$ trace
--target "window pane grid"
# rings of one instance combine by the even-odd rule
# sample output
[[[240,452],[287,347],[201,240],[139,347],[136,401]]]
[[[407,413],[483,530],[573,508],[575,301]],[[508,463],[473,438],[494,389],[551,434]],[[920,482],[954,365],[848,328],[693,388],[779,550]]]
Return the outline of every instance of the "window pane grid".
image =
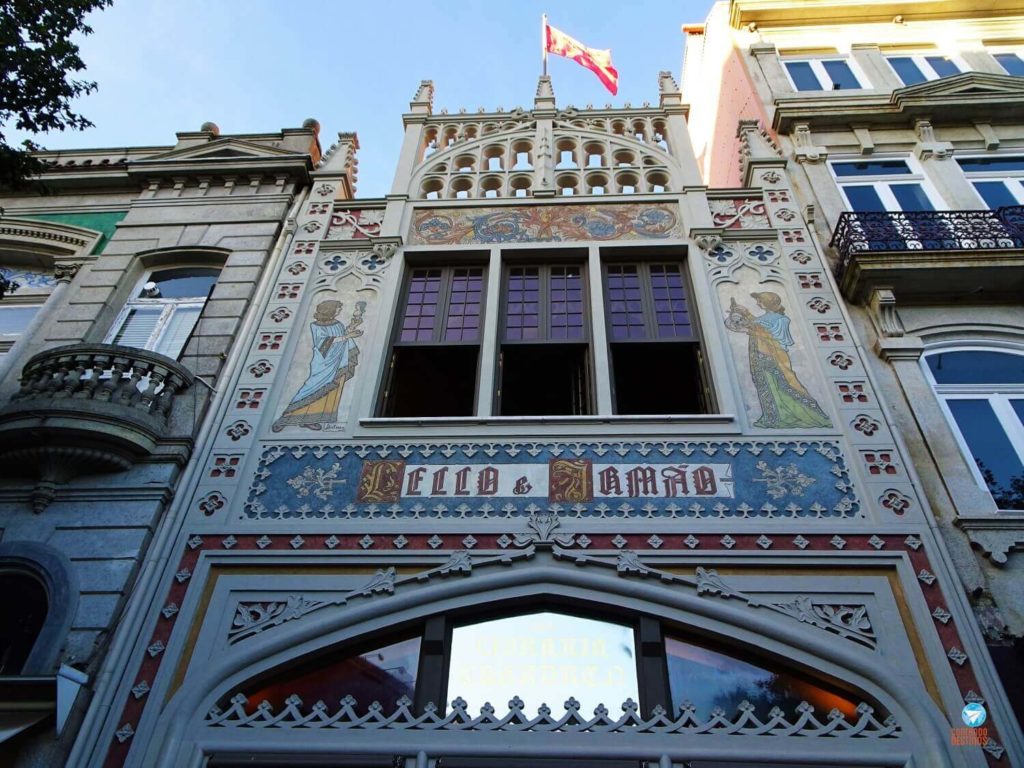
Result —
[[[650,265],[650,277],[654,306],[655,322],[658,337],[690,337],[692,333],[687,298],[680,269],[677,265]]]
[[[482,268],[463,268],[454,270],[445,328],[445,341],[478,341],[479,331],[483,272]]]
[[[540,271],[538,267],[517,267],[510,269],[506,303],[506,340],[535,340],[539,338],[540,333]]]
[[[418,269],[413,271],[410,279],[406,310],[402,324],[401,341],[432,341],[435,324],[441,284],[442,271],[438,269]]]
[[[583,313],[582,280],[580,267],[552,267],[550,281],[550,338],[578,339],[583,337]]]
[[[608,307],[612,339],[643,338],[647,336],[642,306],[642,292],[638,268],[634,265],[610,265],[607,270]]]

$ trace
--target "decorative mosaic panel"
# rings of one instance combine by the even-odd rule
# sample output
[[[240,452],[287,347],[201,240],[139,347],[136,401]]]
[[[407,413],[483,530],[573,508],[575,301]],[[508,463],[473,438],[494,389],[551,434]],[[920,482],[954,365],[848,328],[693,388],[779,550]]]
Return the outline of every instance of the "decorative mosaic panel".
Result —
[[[276,446],[265,449],[243,513],[252,519],[301,519],[516,518],[547,510],[588,518],[849,518],[859,516],[859,506],[845,462],[836,444],[826,441],[729,441],[703,442],[526,444],[362,445]]]
[[[589,241],[682,238],[682,229],[677,206],[668,204],[640,204],[517,206],[482,208],[430,208],[416,211],[409,240],[412,245],[446,245],[479,243]]]

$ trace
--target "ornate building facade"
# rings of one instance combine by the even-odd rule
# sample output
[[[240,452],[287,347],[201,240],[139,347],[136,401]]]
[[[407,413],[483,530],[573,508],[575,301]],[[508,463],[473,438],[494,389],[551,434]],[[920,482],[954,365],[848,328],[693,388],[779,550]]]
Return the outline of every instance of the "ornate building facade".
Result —
[[[154,577],[137,591],[71,759],[81,765],[286,764],[514,765],[550,757],[600,765],[970,765],[1018,763],[1020,735],[903,447],[888,424],[872,372],[816,240],[798,208],[787,165],[748,124],[745,187],[710,190],[702,183],[686,127],[687,108],[671,75],[661,74],[657,107],[558,108],[549,78],[541,78],[533,108],[479,113],[434,111],[432,83],[423,82],[405,117],[405,137],[392,191],[384,200],[338,200],[345,165],[323,164],[297,208],[294,231],[272,262],[229,378],[222,379],[205,434],[153,547]],[[965,701],[982,701],[990,713],[984,742],[965,748],[950,741]]]
[[[878,380],[800,199],[790,166],[755,123],[742,123],[743,177],[720,188],[704,184],[686,121],[690,110],[671,74],[659,74],[657,106],[558,107],[550,78],[541,77],[531,110],[435,111],[433,83],[424,80],[403,118],[405,134],[392,191],[382,200],[350,200],[355,141],[344,138],[296,185],[258,269],[201,426],[102,666],[68,763],[86,766],[320,765],[448,767],[547,764],[713,768],[786,765],[941,766],[1022,765],[1021,735],[909,455],[880,399]],[[22,378],[43,390],[105,378],[57,368]],[[986,731],[955,732],[965,703],[985,702]]]
[[[705,24],[683,28],[689,37],[683,77],[695,106],[690,125],[703,173],[712,185],[733,184],[743,170],[736,158],[741,140],[733,125],[758,126],[772,146],[760,149],[787,162],[800,211],[819,240],[886,404],[916,474],[914,481],[926,499],[1019,718],[1024,718],[1023,678],[1024,594],[1021,589],[1024,495],[1024,304],[1024,231],[1021,227],[1024,198],[1024,48],[1019,37],[1024,18],[1015,3],[765,3],[740,1],[716,4]]]

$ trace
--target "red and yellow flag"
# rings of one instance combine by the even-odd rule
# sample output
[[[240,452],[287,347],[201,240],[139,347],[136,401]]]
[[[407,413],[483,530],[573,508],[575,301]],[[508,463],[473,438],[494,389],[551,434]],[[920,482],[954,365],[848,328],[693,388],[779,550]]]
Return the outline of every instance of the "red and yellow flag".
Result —
[[[617,94],[618,72],[612,65],[610,49],[601,50],[587,47],[572,37],[544,22],[544,29],[545,51],[573,60],[593,72],[613,95]]]

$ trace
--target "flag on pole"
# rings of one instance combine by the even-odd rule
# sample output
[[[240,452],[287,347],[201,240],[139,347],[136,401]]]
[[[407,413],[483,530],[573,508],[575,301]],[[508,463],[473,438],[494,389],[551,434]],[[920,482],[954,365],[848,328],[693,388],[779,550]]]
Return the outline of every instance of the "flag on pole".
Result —
[[[544,17],[544,38],[545,70],[546,72],[546,56],[548,52],[571,59],[593,72],[613,95],[617,94],[618,72],[612,65],[610,49],[601,50],[587,47],[572,37],[548,24]]]

